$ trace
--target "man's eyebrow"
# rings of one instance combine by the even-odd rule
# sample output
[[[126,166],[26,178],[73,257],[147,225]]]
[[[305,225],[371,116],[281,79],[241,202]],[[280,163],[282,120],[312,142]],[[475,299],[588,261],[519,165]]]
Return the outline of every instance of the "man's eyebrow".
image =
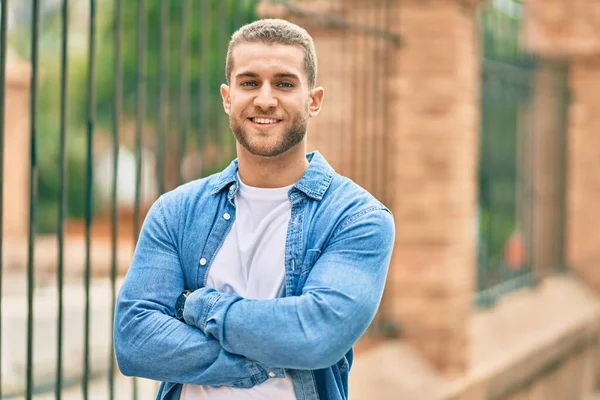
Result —
[[[280,72],[274,75],[274,77],[279,79],[284,78],[292,79],[300,81],[300,77],[296,74],[292,73]],[[244,71],[237,74],[236,73],[236,78],[248,77],[253,78],[258,78],[259,74],[256,73],[251,71]]]
[[[294,79],[299,81],[300,80],[299,76],[293,73],[276,73],[275,76],[277,78],[289,78]]]
[[[250,71],[247,71],[239,73],[236,76],[236,78],[242,77],[246,77],[257,78],[258,76],[258,74]]]

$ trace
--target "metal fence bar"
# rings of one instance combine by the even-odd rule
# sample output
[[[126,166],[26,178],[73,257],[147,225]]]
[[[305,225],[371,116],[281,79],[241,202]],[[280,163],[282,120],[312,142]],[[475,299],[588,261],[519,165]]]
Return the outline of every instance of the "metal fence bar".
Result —
[[[338,152],[340,151],[339,147],[342,145],[343,141],[338,138],[334,132],[338,132],[337,136],[342,129],[336,129],[334,122],[329,122],[327,129],[330,133],[322,139],[329,154],[324,155],[336,161],[340,158],[333,152],[336,147]],[[336,49],[331,49],[331,51],[340,51],[335,61],[335,68],[341,75],[343,71],[344,60],[341,51],[343,44],[345,33],[342,29],[337,31],[340,36],[340,40],[335,43]],[[344,107],[338,107],[336,115],[339,121],[344,121]],[[335,86],[336,91],[333,95],[338,97],[339,101],[345,97],[341,94],[343,89],[339,86]],[[319,85],[319,79],[317,74],[317,80],[315,83],[315,87]],[[339,145],[334,145],[339,142]]]
[[[359,140],[359,128],[357,123],[351,123],[351,138],[349,141],[349,151],[343,155],[350,158],[344,162],[348,167],[347,171],[344,171],[344,175],[348,175],[351,179],[356,180],[356,174],[358,163],[355,158],[357,145],[357,141]],[[353,36],[349,42],[350,46],[349,52],[350,56],[349,69],[350,67],[351,82],[357,83],[362,79],[358,71],[357,65],[361,62],[360,57],[362,56],[359,52],[360,48],[359,46],[360,42],[359,38],[354,36],[358,33],[350,31],[349,34]],[[351,92],[350,97],[352,100],[351,108],[353,112],[348,116],[360,116],[361,111],[357,99],[359,90]],[[356,86],[361,87],[360,83]]]
[[[371,149],[369,153],[368,162],[370,174],[368,178],[369,184],[369,188],[373,194],[379,198],[379,187],[377,184],[377,175],[381,173],[380,167],[380,157],[378,157],[379,143],[379,137],[381,133],[379,129],[379,119],[370,120],[371,137],[370,141]],[[379,85],[384,77],[379,73],[381,65],[378,59],[379,55],[379,38],[375,37],[368,38],[372,52],[369,58],[370,62],[369,71],[373,71],[375,82],[370,87],[370,92],[373,103],[372,110],[375,115],[379,115],[379,112],[382,108],[381,99],[378,95],[381,91]],[[377,26],[379,22],[379,9],[383,0],[376,0],[372,10],[368,11],[371,13],[370,25]]]
[[[223,54],[223,50],[226,44],[225,37],[227,34],[227,19],[228,15],[225,11],[225,0],[219,0],[217,3],[217,17],[218,21],[216,33],[217,37],[216,44],[217,44],[218,64],[220,72],[224,70],[224,63],[222,55]],[[222,166],[224,155],[224,148],[225,140],[224,136],[226,133],[223,127],[222,108],[217,106],[217,110],[213,110],[215,116],[216,142],[218,151],[217,154],[217,165]]]
[[[234,31],[240,28],[245,22],[243,19],[244,16],[242,12],[242,7],[239,7],[235,8],[234,6],[233,17],[233,21]]]
[[[177,158],[179,162],[178,173],[178,184],[184,183],[183,167],[183,163],[188,132],[190,124],[189,117],[190,90],[189,85],[190,80],[189,75],[188,61],[189,45],[188,39],[189,31],[190,0],[182,0],[181,9],[181,32],[180,41],[181,45],[180,72],[180,110],[180,124],[179,158]]]
[[[342,129],[336,128],[334,122],[329,122],[327,127],[329,134],[324,137],[325,148],[328,150],[329,154],[324,154],[334,160],[339,160],[338,155],[333,153],[335,148],[340,153],[340,148],[343,142],[340,138],[336,137]],[[337,58],[336,56],[335,68],[341,75],[343,72],[344,60],[341,51],[343,44],[345,33],[342,29],[337,31],[340,36],[340,40],[334,44],[339,47],[330,51],[339,51]],[[336,115],[338,121],[344,121],[344,106],[338,107]],[[345,98],[342,94],[343,89],[339,86],[335,86],[336,90],[334,96],[338,96],[338,102]],[[319,79],[317,74],[317,80],[315,83],[315,88],[319,83]],[[339,132],[336,134],[333,132]]]
[[[355,63],[356,72],[358,79],[354,82],[359,82],[359,91],[366,100],[359,105],[358,97],[355,99],[361,115],[360,122],[357,132],[358,143],[353,154],[354,176],[361,186],[370,190],[370,182],[368,182],[368,175],[366,170],[369,166],[366,162],[370,151],[369,134],[368,116],[370,115],[372,103],[370,96],[369,84],[373,83],[363,77],[363,75],[368,70],[369,64],[368,60],[369,56],[365,57],[368,52],[368,39],[365,35],[361,35],[357,41],[356,64]],[[362,8],[361,13],[363,16],[371,11],[368,4],[363,2],[356,6]]]
[[[341,39],[340,70],[340,76],[342,76],[345,82],[352,80],[349,74],[351,62],[349,62],[349,37],[350,31],[346,30],[341,30],[342,40]],[[348,154],[349,140],[345,140],[345,135],[350,134],[350,128],[349,130],[336,134],[337,138],[338,146],[329,146],[333,154],[333,149],[337,148],[337,155],[333,156],[339,161],[339,168],[341,173],[347,173],[342,169],[347,165],[345,158]],[[346,121],[350,120],[348,103],[348,99],[351,99],[350,85],[343,84],[339,86],[340,90],[339,95],[343,102],[343,106],[340,107],[341,119],[339,120]],[[347,17],[349,6],[350,5],[342,3],[342,12],[345,19]],[[348,125],[344,124],[344,126],[347,130]]]
[[[479,307],[489,307],[491,304],[490,296],[483,290],[486,288],[488,279],[487,256],[489,245],[489,235],[483,233],[483,231],[489,231],[492,221],[486,212],[481,208],[479,217],[480,221],[479,226],[479,241],[480,239],[477,267],[477,284],[479,291],[476,302]],[[488,202],[490,197],[489,180],[487,175],[487,171],[483,169],[479,171],[479,198],[482,203]],[[489,79],[489,74],[486,70],[484,65],[482,77],[482,85],[481,106],[482,110],[488,109],[494,103],[490,98],[490,93],[484,89]],[[480,122],[482,131],[481,140],[481,145],[482,149],[486,147],[486,141],[489,141],[489,136],[482,133],[489,132],[492,122],[490,118],[482,118]],[[479,157],[484,158],[483,153]]]
[[[253,6],[251,7],[247,7],[247,8],[246,23],[247,23],[252,21],[255,10],[256,6],[257,7],[259,0],[250,0],[253,4]]]
[[[381,118],[378,122],[376,129],[380,131],[378,150],[376,157],[379,163],[380,169],[376,175],[376,184],[375,185],[380,201],[390,208],[388,193],[388,169],[387,155],[390,145],[388,141],[389,135],[388,112],[384,111]],[[379,81],[379,85],[378,92],[381,103],[381,107],[386,107],[389,103],[388,89],[385,81],[390,77],[389,54],[396,50],[391,48],[390,44],[384,37],[378,37],[379,47],[377,58],[380,65],[379,71],[382,77]],[[387,337],[394,336],[395,332],[389,318],[392,312],[391,307],[392,304],[389,299],[389,293],[390,283],[388,282],[386,287],[379,311],[380,316],[378,326],[375,327],[375,333],[382,337]],[[378,14],[378,22],[384,29],[389,30],[390,26],[389,16],[390,14],[390,0],[380,0]]]
[[[136,120],[135,145],[136,155],[136,173],[134,229],[134,240],[137,244],[140,226],[140,217],[139,208],[141,193],[142,146],[143,126],[145,117],[146,105],[146,28],[146,0],[140,0],[137,5],[138,10],[137,17],[137,63],[136,86]]]
[[[7,33],[7,6],[8,0],[2,0],[0,6],[0,71],[0,179],[4,178],[4,132],[5,100],[6,78],[6,55]],[[2,396],[2,368],[1,364],[2,356],[2,332],[3,326],[2,321],[2,317],[3,273],[3,229],[4,225],[3,216],[3,211],[4,207],[3,196],[4,192],[2,183],[0,186],[0,399]]]
[[[26,383],[26,399],[31,400],[33,393],[33,336],[34,322],[33,307],[35,282],[34,261],[35,231],[37,199],[38,192],[37,137],[37,114],[38,82],[38,53],[39,17],[39,4],[38,0],[32,0],[32,25],[31,48],[31,67],[30,108],[30,204],[30,214],[28,230],[28,266],[27,268],[28,286],[27,295],[28,299],[27,340]]]
[[[384,149],[384,153],[382,159],[382,184],[384,188],[383,203],[390,207],[391,195],[389,188],[392,186],[388,184],[390,175],[389,170],[389,150],[392,144],[390,138],[391,138],[390,129],[389,112],[385,112],[382,125]],[[390,53],[395,50],[386,40],[385,42],[383,69],[383,75],[387,78],[389,78],[391,74],[391,60]],[[391,0],[384,0],[385,3],[384,8],[384,29],[389,32],[392,26],[391,21]],[[390,101],[389,91],[387,85],[383,84],[383,101],[385,106],[389,107]]]
[[[168,127],[168,120],[169,116],[168,109],[168,88],[169,84],[168,59],[169,23],[169,12],[170,2],[161,1],[160,28],[160,50],[159,87],[159,120],[156,141],[156,174],[158,194],[164,193],[165,189],[165,177],[164,173],[165,167],[165,157],[164,153],[165,137]]]
[[[137,57],[136,90],[136,113],[135,146],[136,172],[134,214],[134,243],[137,244],[140,227],[140,208],[142,160],[142,139],[146,107],[146,38],[147,30],[146,21],[147,17],[146,0],[138,0],[137,5]],[[133,388],[133,398],[137,400],[138,396],[138,388],[137,379],[134,378],[132,382]]]
[[[374,196],[378,197],[377,174],[381,172],[379,169],[379,160],[377,157],[378,147],[378,138],[380,134],[378,131],[378,121],[372,118],[369,125],[371,131],[369,142],[370,148],[367,159],[368,171],[368,175],[367,179],[369,183],[368,189]],[[374,76],[374,80],[369,87],[369,95],[373,103],[370,108],[376,116],[381,108],[380,98],[377,95],[379,91],[379,83],[382,78],[379,73],[380,64],[377,59],[379,54],[378,49],[378,38],[368,38],[369,48],[369,54],[368,71]],[[369,24],[376,26],[378,25],[378,11],[382,0],[374,0],[372,7],[369,11],[370,15]]]
[[[57,330],[57,357],[55,391],[55,399],[61,400],[62,378],[62,368],[63,360],[62,356],[64,296],[63,292],[64,286],[64,223],[66,212],[66,180],[67,176],[66,159],[66,137],[67,107],[68,53],[68,35],[69,13],[68,0],[63,0],[62,8],[61,73],[60,114],[60,148],[59,158],[60,170],[59,195],[58,238],[58,254],[57,277],[58,303]]]
[[[209,57],[210,51],[210,27],[209,22],[210,6],[208,0],[200,1],[200,32],[199,69],[200,73],[199,84],[200,88],[199,93],[199,131],[197,138],[197,144],[199,153],[203,149],[206,142],[208,127],[207,121],[210,114],[209,110],[210,104],[209,98],[210,96],[209,88],[210,80]],[[200,157],[199,165],[195,165],[194,172],[201,176],[203,172],[203,157]],[[198,154],[194,154],[194,159],[197,163]]]
[[[86,254],[84,279],[85,291],[84,364],[82,389],[83,393],[83,398],[87,400],[89,396],[89,391],[88,384],[90,376],[89,368],[90,360],[89,348],[90,346],[90,293],[91,271],[91,236],[93,191],[93,143],[95,112],[94,108],[95,88],[94,82],[95,64],[96,8],[96,0],[90,0],[89,44],[88,53],[87,112],[87,162],[86,185],[85,229],[85,250]]]
[[[112,141],[113,146],[112,151],[112,177],[111,200],[111,266],[110,275],[111,297],[111,310],[115,311],[116,303],[117,253],[118,219],[117,199],[118,194],[117,177],[118,169],[120,125],[121,119],[123,96],[122,82],[123,78],[122,57],[121,51],[122,31],[122,0],[115,0],[114,10],[114,87]],[[111,318],[111,329],[110,333],[111,341],[111,346],[109,350],[109,359],[108,382],[109,399],[113,400],[115,395],[115,384],[114,379],[115,359],[113,352],[114,344],[114,318]]]

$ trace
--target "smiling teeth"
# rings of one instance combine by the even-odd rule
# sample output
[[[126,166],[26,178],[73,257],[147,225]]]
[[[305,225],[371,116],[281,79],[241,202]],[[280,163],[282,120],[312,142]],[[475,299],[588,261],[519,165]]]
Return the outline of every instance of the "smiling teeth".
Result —
[[[275,119],[261,118],[253,118],[253,120],[255,123],[264,124],[271,124],[276,123],[279,121]]]

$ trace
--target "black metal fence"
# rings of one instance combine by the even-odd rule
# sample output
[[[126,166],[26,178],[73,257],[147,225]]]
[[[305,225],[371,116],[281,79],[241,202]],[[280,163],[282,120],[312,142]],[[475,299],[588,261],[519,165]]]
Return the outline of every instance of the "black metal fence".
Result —
[[[536,258],[547,239],[540,230],[540,218],[549,218],[540,211],[548,200],[539,196],[541,176],[552,174],[556,187],[562,187],[550,200],[556,205],[553,219],[564,220],[564,177],[566,168],[564,154],[565,127],[567,99],[566,92],[566,75],[563,70],[554,76],[556,83],[540,93],[540,80],[541,62],[520,47],[522,15],[521,1],[490,2],[481,12],[483,48],[481,107],[482,112],[479,183],[478,258],[477,304],[484,307],[490,306],[502,295],[520,288],[535,285],[547,270],[556,265],[541,265],[546,261]],[[541,142],[561,140],[552,168],[539,162],[540,148]],[[556,138],[540,127],[540,120],[558,112],[552,121],[559,130]],[[564,224],[557,223],[554,244],[562,249]],[[543,110],[539,108],[548,101],[540,101],[540,95],[554,98],[552,102],[559,108]],[[556,259],[552,263],[559,264],[563,261]]]
[[[127,267],[145,212],[158,195],[190,180],[219,171],[234,157],[234,143],[219,97],[229,36],[240,26],[255,19],[259,0],[90,0],[86,1],[0,0],[0,177],[23,170],[27,175],[27,214],[11,213],[22,188],[10,187],[5,179],[0,186],[0,302],[0,398],[34,398],[39,393],[54,393],[54,399],[68,398],[66,392],[74,390],[81,398],[96,398],[143,397],[137,381],[123,378],[116,369],[112,347],[112,315],[119,283]],[[360,9],[345,19],[348,6],[341,7],[342,13],[309,12],[282,1],[274,2],[337,33],[336,52],[347,55],[322,69],[332,84],[336,77],[363,82],[352,96],[344,85],[330,93],[328,101],[351,99],[352,103],[338,103],[329,112],[328,123],[315,130],[332,128],[352,116],[361,123],[338,128],[321,141],[329,158],[338,159],[337,169],[358,181],[386,202],[386,149],[388,144],[384,89],[390,51],[398,45],[397,37],[389,33],[387,0],[377,0],[364,18]],[[5,165],[5,155],[22,151],[25,166]],[[5,114],[7,103],[21,104],[22,115]],[[372,55],[357,69],[351,67],[365,51]],[[361,162],[346,165],[344,160],[357,154]],[[17,74],[27,85],[17,87],[11,83]],[[27,128],[6,122],[27,120]],[[334,10],[339,1],[331,1]]]

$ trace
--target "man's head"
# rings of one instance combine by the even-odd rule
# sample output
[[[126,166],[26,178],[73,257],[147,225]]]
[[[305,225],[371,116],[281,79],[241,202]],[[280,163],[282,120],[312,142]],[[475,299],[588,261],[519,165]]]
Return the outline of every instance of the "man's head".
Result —
[[[317,59],[313,41],[308,32],[299,26],[284,20],[278,19],[262,19],[244,26],[233,34],[229,44],[226,61],[226,82],[230,85],[231,73],[234,67],[234,62],[233,51],[237,45],[244,43],[278,44],[299,47],[304,52],[304,67],[310,89],[314,88],[316,82],[317,68]]]
[[[308,119],[318,114],[323,96],[323,88],[315,87],[316,75],[316,57],[313,42],[309,34],[297,25],[281,20],[266,19],[257,21],[243,27],[234,34],[229,45],[226,66],[227,85],[222,85],[221,90],[225,111],[229,114],[231,128],[242,149],[238,146],[238,152],[244,150],[254,155],[264,157],[273,157],[278,156],[303,143],[306,134]]]

